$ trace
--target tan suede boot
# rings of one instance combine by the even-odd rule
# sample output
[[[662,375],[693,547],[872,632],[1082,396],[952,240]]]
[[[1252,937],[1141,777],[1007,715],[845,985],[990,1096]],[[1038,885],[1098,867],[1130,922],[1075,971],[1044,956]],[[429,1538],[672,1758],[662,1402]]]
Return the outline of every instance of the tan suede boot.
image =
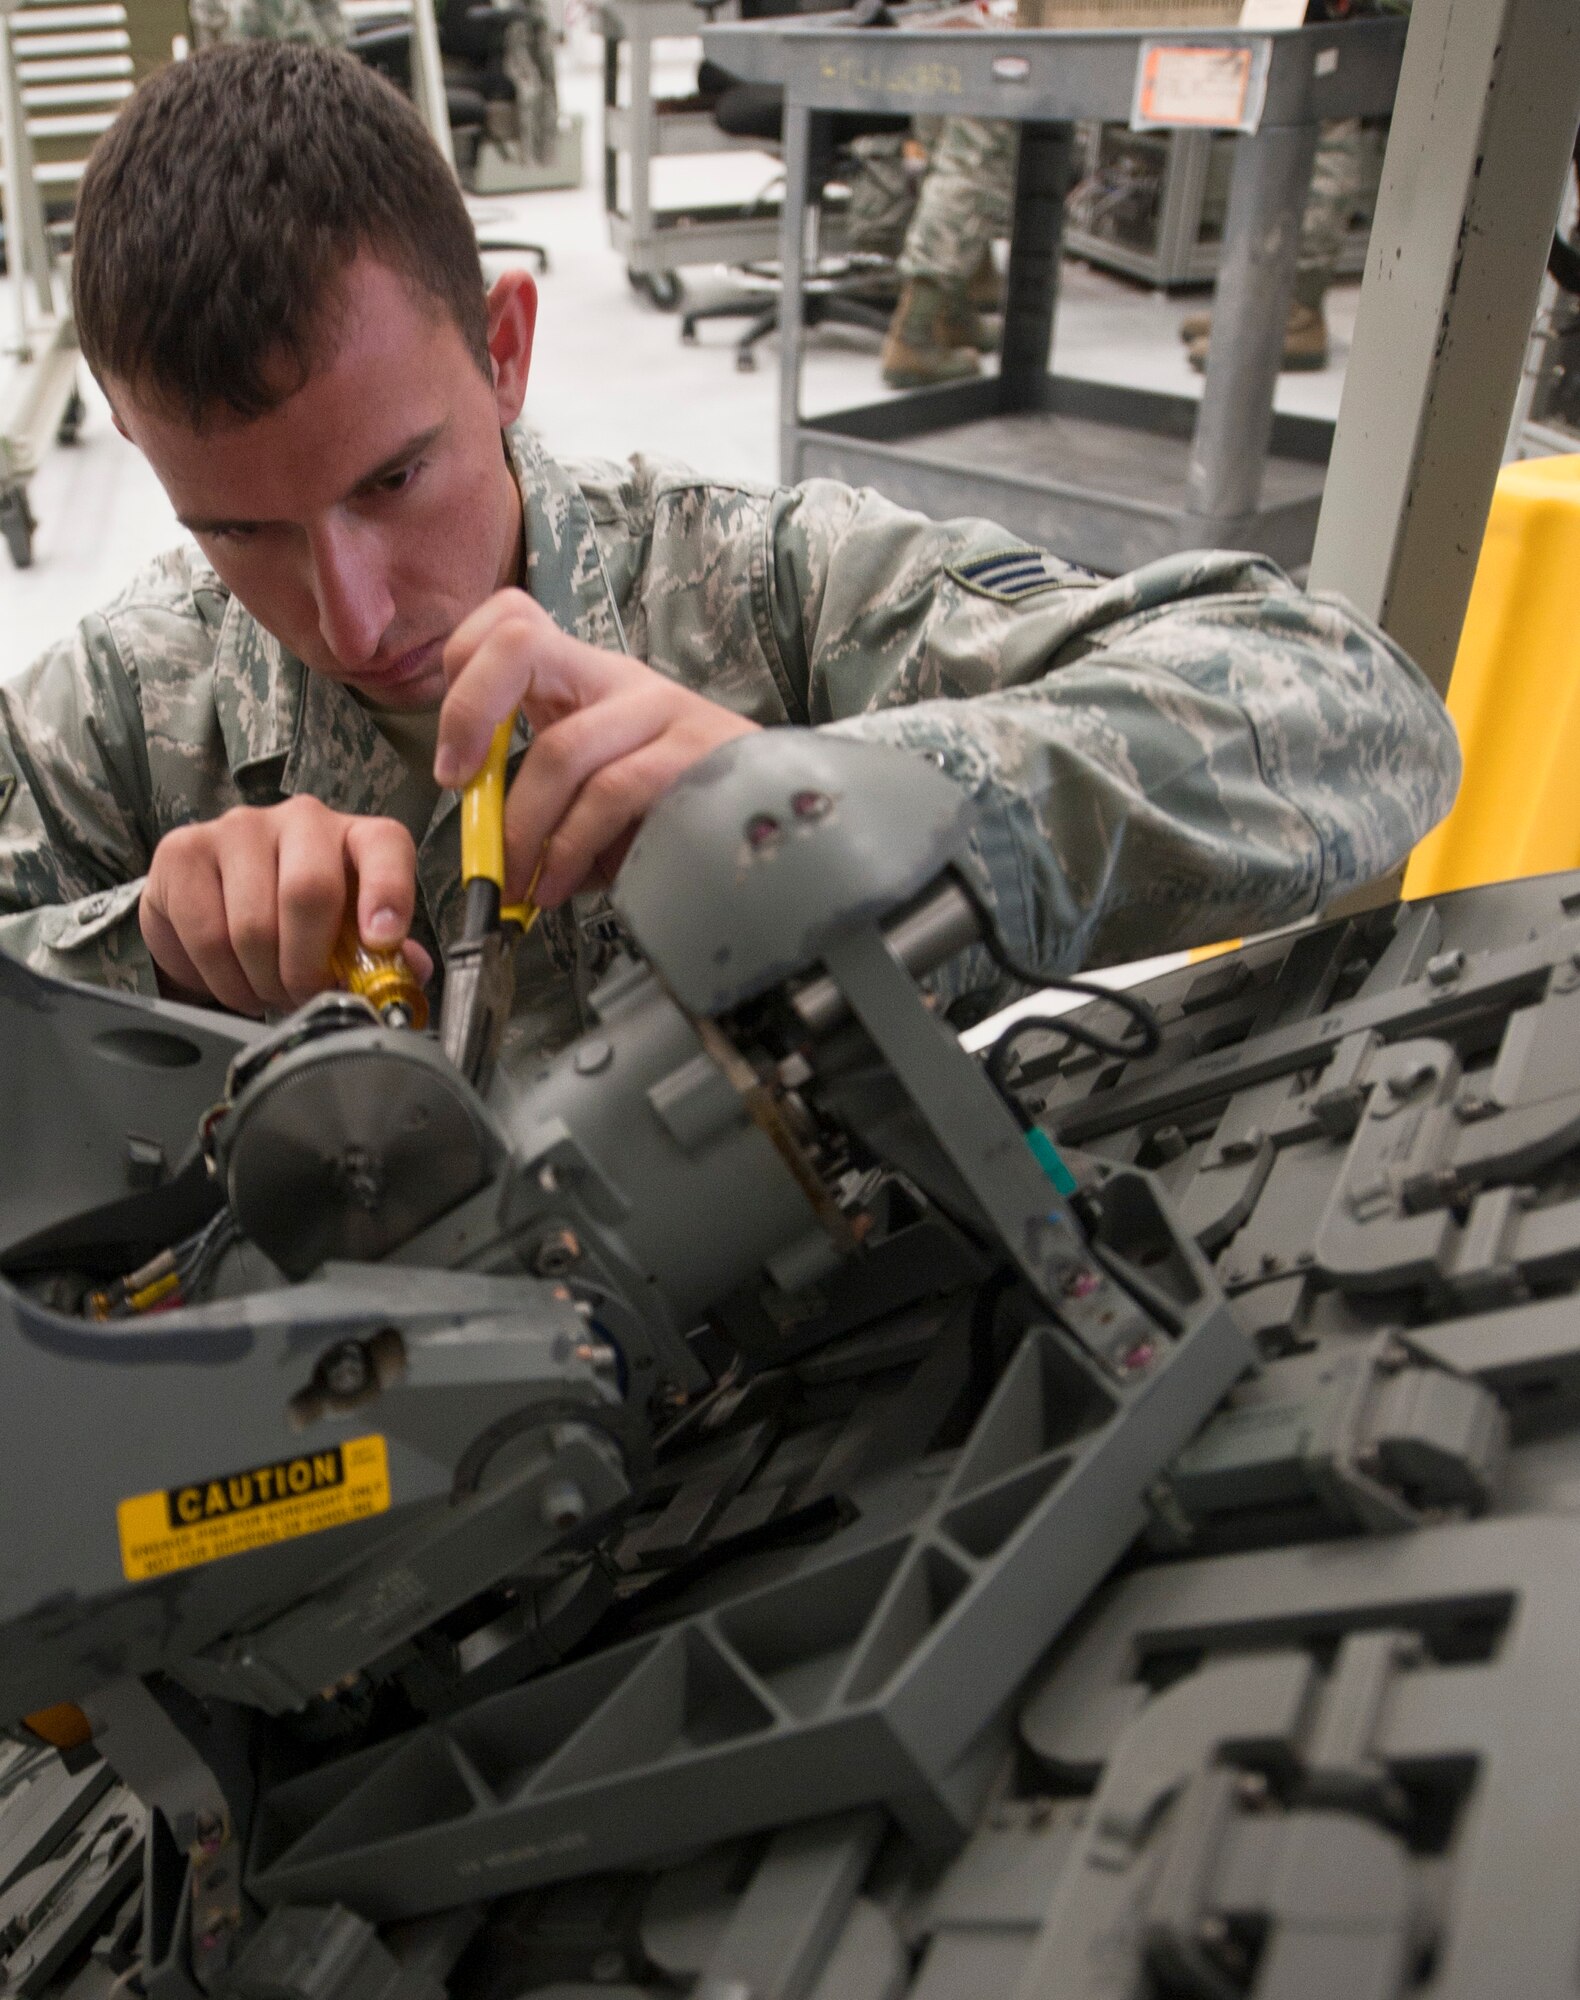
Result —
[[[1327,329],[1322,309],[1296,303],[1291,306],[1286,324],[1283,353],[1280,365],[1282,371],[1315,371],[1327,367],[1329,356]],[[1188,343],[1187,357],[1192,367],[1200,371],[1205,370],[1211,332]]]
[[[907,279],[886,335],[881,356],[881,376],[888,386],[898,388],[926,387],[969,378],[981,372],[976,350],[958,340],[947,288],[931,278]]]

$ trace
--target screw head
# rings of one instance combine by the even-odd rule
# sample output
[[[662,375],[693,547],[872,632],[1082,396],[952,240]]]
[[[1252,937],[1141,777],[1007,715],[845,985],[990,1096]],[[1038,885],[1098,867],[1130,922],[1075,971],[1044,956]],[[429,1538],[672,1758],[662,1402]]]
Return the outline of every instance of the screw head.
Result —
[[[330,1393],[338,1397],[349,1397],[359,1394],[369,1385],[371,1370],[367,1354],[360,1342],[348,1341],[339,1344],[326,1355],[322,1366],[323,1380]]]
[[[581,1524],[587,1518],[588,1508],[586,1497],[575,1481],[567,1479],[554,1479],[544,1488],[540,1502],[540,1513],[545,1525],[559,1532],[567,1532]]]
[[[562,1276],[576,1265],[581,1256],[581,1247],[575,1233],[566,1227],[550,1231],[536,1246],[532,1255],[532,1269],[537,1276],[550,1278]]]
[[[797,818],[804,821],[815,821],[824,818],[832,811],[833,801],[828,794],[815,790],[802,790],[794,794],[791,800],[791,810]]]
[[[1065,1275],[1062,1288],[1065,1296],[1075,1300],[1082,1300],[1089,1297],[1099,1289],[1102,1281],[1099,1273],[1088,1266],[1076,1266]]]
[[[771,846],[778,840],[781,830],[778,820],[767,814],[756,814],[747,821],[744,832],[748,846],[755,851],[761,851]]]

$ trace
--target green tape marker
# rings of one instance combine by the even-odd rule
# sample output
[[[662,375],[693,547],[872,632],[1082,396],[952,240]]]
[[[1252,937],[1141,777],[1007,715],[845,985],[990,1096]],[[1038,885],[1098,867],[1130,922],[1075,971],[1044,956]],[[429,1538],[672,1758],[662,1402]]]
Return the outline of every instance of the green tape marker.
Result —
[[[1028,1146],[1046,1176],[1063,1196],[1071,1196],[1077,1192],[1078,1184],[1074,1176],[1047,1134],[1039,1128],[1033,1127],[1025,1135]]]

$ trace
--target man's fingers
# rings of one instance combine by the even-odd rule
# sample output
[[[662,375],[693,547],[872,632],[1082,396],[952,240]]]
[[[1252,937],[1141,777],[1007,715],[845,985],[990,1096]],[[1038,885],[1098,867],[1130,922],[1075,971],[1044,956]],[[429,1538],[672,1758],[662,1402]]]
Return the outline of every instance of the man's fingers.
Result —
[[[527,892],[548,837],[565,816],[583,785],[604,765],[624,757],[654,740],[664,729],[671,707],[673,690],[656,676],[646,676],[629,692],[579,710],[538,734],[519,768],[506,801],[504,832],[508,896],[517,900]]]
[[[360,818],[347,821],[344,850],[357,881],[357,921],[360,938],[368,945],[386,949],[394,948],[410,930],[415,905],[416,851],[411,835],[398,821],[382,818]]]
[[[264,1002],[254,990],[232,946],[220,865],[212,852],[197,850],[170,882],[164,906],[171,925],[202,987],[230,1011],[255,1017],[264,1011]]]
[[[450,687],[441,711],[434,775],[442,786],[458,787],[469,781],[484,761],[495,727],[521,708],[534,728],[543,728],[613,690],[632,670],[633,662],[587,645],[563,632],[539,606],[521,592],[504,592],[489,601],[460,626],[445,647],[444,664]]]
[[[583,886],[596,861],[638,823],[655,801],[695,759],[695,751],[672,733],[598,770],[585,784],[548,843],[535,897],[544,907],[555,907]]]
[[[237,814],[229,830],[230,836],[218,849],[218,863],[230,946],[252,991],[266,1008],[283,1009],[291,1003],[280,974],[280,922],[277,890],[278,870],[278,826],[270,817]]]
[[[279,978],[292,1004],[301,1004],[324,988],[330,954],[343,926],[349,894],[341,823],[326,809],[282,812],[279,831],[277,896]]]
[[[434,970],[433,960],[425,948],[413,938],[406,938],[400,947],[401,953],[420,984],[426,987],[432,979]]]
[[[166,914],[145,894],[140,905],[140,926],[144,940],[165,983],[185,997],[199,999],[211,997],[201,974],[185,950]]]

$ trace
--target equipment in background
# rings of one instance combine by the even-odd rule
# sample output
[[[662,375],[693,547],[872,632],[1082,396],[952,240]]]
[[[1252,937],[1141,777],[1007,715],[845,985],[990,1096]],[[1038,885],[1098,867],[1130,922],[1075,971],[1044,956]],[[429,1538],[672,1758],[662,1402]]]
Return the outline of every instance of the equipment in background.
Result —
[[[15,567],[31,565],[35,524],[27,487],[51,441],[74,443],[85,410],[77,387],[77,345],[67,286],[51,236],[51,224],[68,216],[91,141],[108,126],[133,85],[124,7],[116,0],[103,4],[30,5],[0,0],[0,205],[14,321],[0,348],[0,529]]]
[[[790,1995],[836,2000],[966,2000],[966,1995],[1375,1996],[1569,1993],[1580,1946],[1580,1750],[1563,1724],[1580,1611],[1573,1489],[1579,1463],[1580,878],[1560,876],[1275,937],[1076,1015],[1015,1025],[979,1064],[927,1001],[1018,969],[971,890],[971,812],[944,776],[897,752],[788,729],[725,745],[654,808],[616,885],[616,909],[642,956],[616,962],[579,1042],[473,1089],[431,1042],[330,994],[276,1028],[44,979],[0,958],[0,1354],[4,1361],[0,1698],[17,1746],[0,1756],[0,1992],[81,2000],[364,2000]],[[100,1292],[173,1243],[186,1303]]]

